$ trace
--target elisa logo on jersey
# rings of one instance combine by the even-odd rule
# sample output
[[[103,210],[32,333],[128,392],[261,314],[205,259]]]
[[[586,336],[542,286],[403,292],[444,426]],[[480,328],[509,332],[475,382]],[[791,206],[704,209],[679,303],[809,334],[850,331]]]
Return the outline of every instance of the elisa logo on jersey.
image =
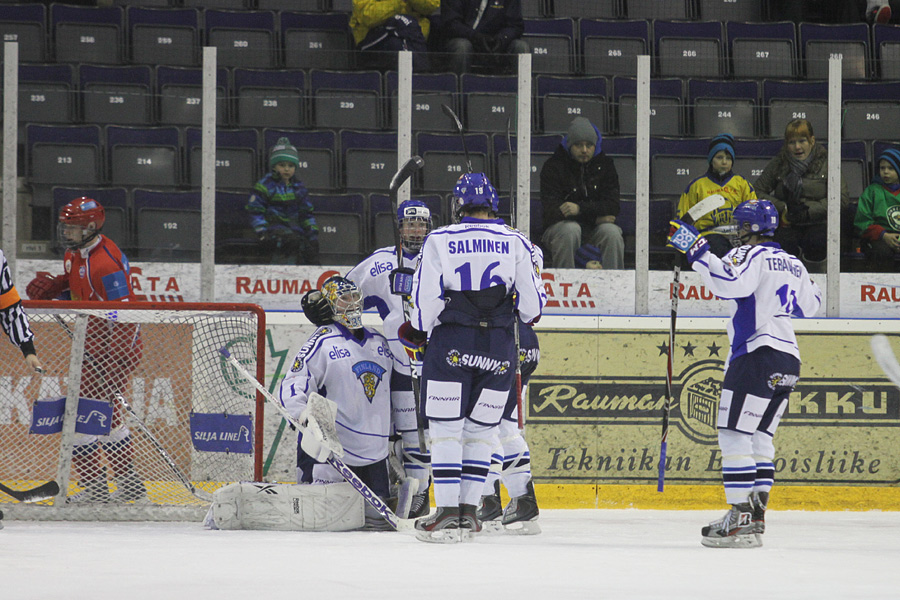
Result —
[[[378,386],[381,381],[386,369],[379,364],[369,361],[362,361],[353,365],[352,370],[362,385],[365,394],[370,403],[372,402]]]
[[[455,367],[470,367],[492,372],[498,375],[506,373],[510,367],[510,361],[502,361],[486,356],[461,353],[455,349],[451,349],[447,354],[446,359],[448,364]]]

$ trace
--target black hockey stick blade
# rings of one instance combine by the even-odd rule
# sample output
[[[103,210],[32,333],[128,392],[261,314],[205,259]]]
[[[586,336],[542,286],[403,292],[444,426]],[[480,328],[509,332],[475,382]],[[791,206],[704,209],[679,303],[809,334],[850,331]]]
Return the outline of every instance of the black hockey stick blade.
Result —
[[[391,180],[389,186],[389,191],[392,193],[396,193],[403,184],[418,170],[424,166],[424,161],[419,155],[414,155],[408,159],[394,175]]]
[[[14,490],[0,483],[0,491],[12,497],[18,501],[28,503],[37,502],[55,497],[59,493],[60,489],[56,481],[51,481],[47,482],[29,490]]]

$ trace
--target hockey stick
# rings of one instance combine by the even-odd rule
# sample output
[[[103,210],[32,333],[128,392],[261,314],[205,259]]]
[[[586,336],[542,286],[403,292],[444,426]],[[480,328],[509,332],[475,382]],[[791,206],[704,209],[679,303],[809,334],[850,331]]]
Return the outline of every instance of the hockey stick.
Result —
[[[34,488],[27,490],[14,490],[0,483],[0,491],[14,498],[19,502],[30,503],[49,499],[54,497],[59,493],[60,489],[56,481],[51,480]]]
[[[669,430],[669,419],[671,408],[674,398],[672,386],[673,372],[674,348],[678,303],[678,295],[680,291],[680,266],[678,262],[681,258],[676,256],[675,264],[673,270],[673,285],[671,291],[671,305],[669,338],[667,354],[666,391],[666,401],[663,408],[663,413],[659,463],[658,468],[658,492],[663,492],[664,488],[667,446],[667,441]],[[702,200],[689,209],[681,220],[689,225],[706,214],[724,205],[725,198],[717,193]]]
[[[399,217],[399,201],[398,197],[399,189],[413,174],[424,166],[424,162],[422,158],[416,155],[409,158],[394,175],[389,184],[389,194],[394,217],[394,234],[398,269],[403,267],[403,253]],[[414,407],[416,419],[419,451],[423,453],[427,451],[424,433],[424,425],[420,401],[420,382],[415,369],[410,366],[413,393]],[[402,302],[404,321],[409,321],[409,296],[402,295]]]
[[[874,357],[881,368],[890,381],[900,389],[900,366],[892,349],[888,338],[882,334],[876,334],[871,337],[870,344]]]
[[[180,482],[189,490],[192,495],[197,495],[197,490],[190,480],[180,469],[162,445],[136,413],[118,389],[113,389],[112,393],[115,399],[123,406],[139,429],[151,443],[154,449],[167,466]],[[54,315],[54,319],[65,331],[71,339],[74,339],[74,334],[69,327],[62,319],[59,315]],[[84,356],[87,361],[93,362],[93,359],[86,351]]]
[[[414,527],[414,519],[401,519],[342,461],[333,454],[325,461],[334,468],[347,482],[351,484],[367,503],[371,506],[397,531],[412,531]],[[243,366],[226,348],[221,348],[219,351],[237,371],[261,393],[264,397],[281,415],[285,419],[303,434],[308,429],[300,424],[262,384],[252,375]]]
[[[514,338],[516,358],[515,367],[515,381],[517,416],[517,426],[520,431],[524,429],[524,423],[522,389],[522,379],[520,353],[520,328],[518,314],[516,314],[514,325]],[[515,191],[516,187],[513,180],[513,157],[511,141],[511,120],[507,117],[506,126],[506,138],[509,155],[508,172],[508,178],[510,189],[510,224],[514,229],[517,228],[517,211]]]
[[[473,173],[473,169],[468,150],[462,124],[455,112],[446,104],[442,104],[441,107],[444,114],[450,117],[453,121],[461,140],[467,166],[468,173]]]

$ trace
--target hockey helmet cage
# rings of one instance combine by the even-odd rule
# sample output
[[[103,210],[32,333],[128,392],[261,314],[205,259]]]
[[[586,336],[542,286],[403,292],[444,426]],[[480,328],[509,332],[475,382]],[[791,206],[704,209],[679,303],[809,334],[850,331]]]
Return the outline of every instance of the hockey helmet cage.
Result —
[[[496,190],[484,173],[468,173],[461,176],[457,182],[453,192],[453,203],[457,216],[460,212],[478,208],[484,208],[495,214],[498,212],[499,200]]]
[[[750,200],[741,203],[733,210],[732,220],[742,236],[746,233],[750,233],[763,236],[773,236],[779,224],[779,218],[778,211],[772,203],[766,200]]]
[[[406,252],[412,254],[417,254],[421,248],[425,238],[432,228],[431,212],[424,202],[418,200],[410,199],[401,203],[398,209],[397,214],[402,249]]]
[[[76,249],[84,246],[93,240],[101,230],[105,222],[105,212],[101,204],[93,199],[86,197],[81,197],[71,201],[62,208],[59,215],[58,232],[58,239],[68,248]]]
[[[327,279],[323,284],[321,290],[332,309],[334,321],[343,325],[349,329],[360,329],[362,325],[362,297],[359,289],[355,283],[341,276],[336,275]]]

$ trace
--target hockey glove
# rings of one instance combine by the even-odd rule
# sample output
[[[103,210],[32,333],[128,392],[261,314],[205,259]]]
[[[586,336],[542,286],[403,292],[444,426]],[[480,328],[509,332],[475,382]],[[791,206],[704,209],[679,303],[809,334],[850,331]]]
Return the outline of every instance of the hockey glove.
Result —
[[[399,326],[398,335],[399,339],[409,357],[412,368],[416,369],[416,373],[421,373],[421,369],[427,342],[427,337],[426,333],[413,327],[408,320]]]
[[[330,305],[327,300],[319,290],[310,290],[301,298],[301,307],[308,320],[318,327],[329,324],[333,322],[333,313]]]
[[[57,298],[69,289],[69,283],[68,276],[64,274],[55,277],[45,273],[40,273],[26,286],[26,293],[30,300],[51,300]]]
[[[391,293],[394,295],[406,296],[410,296],[412,292],[414,270],[407,267],[401,267],[391,271],[389,277]]]
[[[709,244],[707,240],[700,235],[696,228],[691,225],[678,220],[674,220],[669,222],[672,227],[669,234],[667,246],[668,245],[685,254],[689,262],[692,263],[709,251]]]

